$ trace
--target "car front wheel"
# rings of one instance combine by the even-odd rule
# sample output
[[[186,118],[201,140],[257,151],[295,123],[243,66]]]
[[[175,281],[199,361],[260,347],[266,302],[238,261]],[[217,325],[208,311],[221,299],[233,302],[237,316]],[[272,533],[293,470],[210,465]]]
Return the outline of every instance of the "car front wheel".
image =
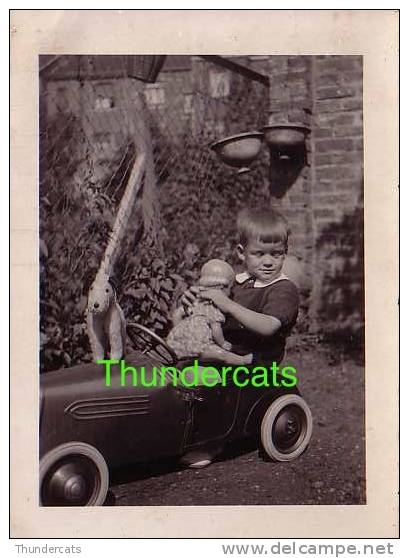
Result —
[[[105,460],[99,451],[91,445],[80,442],[69,442],[55,448],[42,457],[40,464],[40,505],[45,506],[95,506],[104,504],[109,485],[109,474]]]
[[[263,418],[261,426],[261,443],[266,453],[272,460],[281,462],[293,460],[302,454],[307,447],[310,441],[312,433],[312,414],[307,404],[301,396],[294,394],[289,394],[280,397],[273,402],[267,410]]]

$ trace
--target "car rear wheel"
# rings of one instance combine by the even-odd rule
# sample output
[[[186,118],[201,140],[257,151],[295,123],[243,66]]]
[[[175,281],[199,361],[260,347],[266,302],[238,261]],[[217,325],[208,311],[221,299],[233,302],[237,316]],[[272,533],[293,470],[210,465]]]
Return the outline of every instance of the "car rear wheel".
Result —
[[[49,452],[40,460],[40,502],[42,506],[95,506],[104,504],[109,485],[109,473],[105,460],[99,451],[91,445],[80,442],[71,442],[60,445]]]
[[[263,418],[261,428],[261,442],[264,449],[267,454],[272,460],[281,462],[293,460],[302,454],[307,447],[310,441],[312,433],[312,414],[307,404],[301,396],[294,394],[289,394],[280,397],[273,402],[267,410]]]

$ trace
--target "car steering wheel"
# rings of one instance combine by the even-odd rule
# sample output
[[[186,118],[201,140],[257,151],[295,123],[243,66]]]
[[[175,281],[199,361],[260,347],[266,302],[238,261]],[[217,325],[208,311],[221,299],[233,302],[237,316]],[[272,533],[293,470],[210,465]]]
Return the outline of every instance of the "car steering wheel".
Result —
[[[134,322],[126,323],[126,331],[134,349],[140,350],[144,354],[152,350],[154,350],[157,356],[165,360],[166,364],[173,364],[179,360],[175,352],[161,337],[151,330],[141,324]]]

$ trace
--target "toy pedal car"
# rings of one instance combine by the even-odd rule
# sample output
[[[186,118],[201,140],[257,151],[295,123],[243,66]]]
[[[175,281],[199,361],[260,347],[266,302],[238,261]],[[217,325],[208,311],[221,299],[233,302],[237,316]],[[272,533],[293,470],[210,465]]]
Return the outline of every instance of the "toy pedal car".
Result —
[[[91,506],[104,504],[109,485],[109,468],[135,463],[151,462],[164,457],[182,457],[188,453],[216,443],[224,444],[246,438],[257,437],[267,456],[276,461],[289,461],[301,455],[308,446],[312,432],[312,418],[310,410],[296,388],[274,387],[240,387],[232,382],[224,386],[190,388],[171,384],[149,388],[142,386],[105,386],[105,367],[100,364],[86,364],[43,374],[41,378],[40,399],[40,503],[44,506]],[[153,367],[167,366],[177,361],[176,356],[160,337],[140,324],[128,324],[127,331],[134,345],[144,346],[144,350],[127,356],[126,365],[144,366],[148,376]]]

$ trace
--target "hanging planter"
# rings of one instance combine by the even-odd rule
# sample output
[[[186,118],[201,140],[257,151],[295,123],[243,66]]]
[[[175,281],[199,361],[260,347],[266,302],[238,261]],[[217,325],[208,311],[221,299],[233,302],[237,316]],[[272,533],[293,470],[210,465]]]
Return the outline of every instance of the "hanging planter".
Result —
[[[270,152],[270,191],[273,196],[277,198],[282,198],[297,179],[301,171],[307,163],[307,153],[305,141],[306,137],[309,133],[310,129],[302,124],[290,123],[281,124],[271,124],[263,127],[264,136]]]
[[[310,129],[308,127],[296,124],[289,124],[273,125],[267,125],[262,128],[266,142],[270,149],[280,153],[282,158],[288,158],[286,151],[304,147],[306,136],[310,133]]]
[[[237,134],[224,138],[211,144],[210,147],[217,155],[219,159],[229,166],[239,169],[237,174],[241,174],[250,171],[249,164],[258,157],[261,147],[264,133],[256,131]]]

